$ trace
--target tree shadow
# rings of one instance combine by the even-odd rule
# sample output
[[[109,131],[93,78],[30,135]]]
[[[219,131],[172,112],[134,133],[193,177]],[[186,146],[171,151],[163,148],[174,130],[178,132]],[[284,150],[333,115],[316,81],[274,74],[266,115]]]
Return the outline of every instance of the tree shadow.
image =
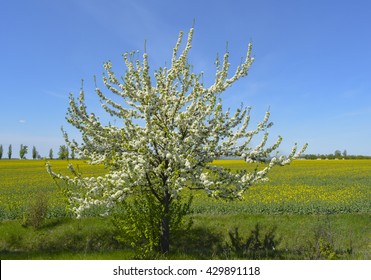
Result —
[[[187,256],[187,258],[204,259],[210,259],[217,254],[218,249],[222,243],[222,235],[211,231],[205,228],[198,227],[190,229],[185,232],[179,232],[174,236],[171,250],[173,254],[174,253]]]
[[[227,252],[230,257],[240,259],[280,259],[281,253],[277,248],[281,242],[282,238],[277,237],[276,232],[277,226],[266,228],[263,232],[264,227],[263,227],[257,222],[254,227],[247,236],[241,236],[239,232],[239,228],[237,226],[233,231],[229,231],[229,242],[225,246],[224,250]]]
[[[54,218],[46,221],[36,230],[43,230],[55,228],[64,224],[67,224],[71,222],[71,218]]]

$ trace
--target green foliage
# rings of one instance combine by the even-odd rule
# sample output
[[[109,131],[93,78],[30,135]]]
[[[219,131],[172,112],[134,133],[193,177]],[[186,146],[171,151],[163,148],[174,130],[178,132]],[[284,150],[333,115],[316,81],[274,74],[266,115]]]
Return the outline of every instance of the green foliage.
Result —
[[[3,147],[4,146],[0,145],[0,159],[2,159],[3,153]]]
[[[117,230],[117,239],[124,244],[128,244],[134,248],[137,258],[146,258],[155,256],[160,250],[162,224],[164,216],[169,219],[170,232],[175,233],[180,230],[185,230],[189,229],[192,223],[192,219],[186,221],[185,217],[190,214],[190,209],[192,197],[185,203],[177,200],[171,203],[169,212],[165,214],[164,207],[154,197],[145,193],[141,196],[137,196],[131,200],[124,200],[115,210],[113,217],[113,223]]]

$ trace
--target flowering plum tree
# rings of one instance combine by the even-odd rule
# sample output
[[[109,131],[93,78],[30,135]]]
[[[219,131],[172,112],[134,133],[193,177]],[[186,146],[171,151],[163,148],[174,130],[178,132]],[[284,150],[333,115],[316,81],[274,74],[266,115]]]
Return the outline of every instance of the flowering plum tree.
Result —
[[[280,136],[273,145],[267,147],[268,129],[272,124],[269,120],[270,112],[266,113],[264,119],[253,129],[249,131],[250,108],[240,108],[233,113],[223,109],[219,95],[241,78],[247,75],[253,61],[251,44],[249,44],[246,57],[230,76],[229,52],[225,53],[222,61],[216,60],[216,74],[214,83],[206,88],[203,82],[203,74],[194,74],[187,58],[190,49],[194,30],[191,28],[185,45],[181,48],[183,33],[181,32],[172,53],[171,66],[158,69],[151,74],[149,69],[148,54],[144,52],[142,61],[135,58],[133,53],[123,55],[127,70],[121,79],[114,74],[110,61],[104,64],[106,72],[103,77],[104,84],[116,99],[110,98],[96,86],[96,92],[100,99],[104,110],[112,117],[122,120],[122,125],[103,124],[96,115],[87,111],[83,86],[77,99],[71,96],[67,120],[82,133],[83,144],[79,144],[74,140],[70,140],[65,131],[64,136],[70,148],[93,164],[105,164],[109,169],[106,175],[97,177],[83,177],[72,165],[68,166],[75,175],[71,177],[55,173],[47,163],[48,172],[55,178],[62,179],[70,185],[69,196],[73,211],[79,217],[85,209],[93,205],[103,205],[109,209],[131,196],[146,195],[152,198],[158,205],[159,220],[157,224],[159,229],[158,244],[159,251],[165,253],[169,251],[169,245],[173,204],[179,201],[182,190],[203,190],[211,197],[227,199],[241,198],[244,192],[254,183],[264,179],[273,166],[288,164],[302,153],[306,145],[298,153],[296,143],[289,156],[271,156],[281,143]],[[234,172],[209,163],[223,156],[240,157],[248,163],[264,162],[266,164],[252,172],[245,170]],[[252,137],[261,135],[262,140],[255,148],[250,145]]]

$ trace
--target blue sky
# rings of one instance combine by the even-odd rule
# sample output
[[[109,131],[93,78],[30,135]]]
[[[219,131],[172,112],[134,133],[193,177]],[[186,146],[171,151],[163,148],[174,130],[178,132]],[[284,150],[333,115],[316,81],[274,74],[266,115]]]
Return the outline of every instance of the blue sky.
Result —
[[[309,1],[267,0],[187,1],[167,0],[163,1],[89,0],[14,0],[1,2],[0,7],[0,78],[0,141],[6,153],[9,144],[13,144],[13,155],[17,157],[20,144],[36,147],[42,156],[46,156],[51,147],[57,153],[59,145],[64,144],[61,131],[61,125],[76,139],[79,134],[65,122],[69,93],[78,94],[83,78],[87,97],[89,111],[101,114],[100,106],[94,92],[94,75],[100,80],[103,70],[102,63],[111,59],[116,74],[125,70],[121,54],[135,49],[143,53],[145,39],[153,70],[171,60],[171,52],[180,30],[187,32],[195,20],[195,34],[190,59],[196,72],[205,71],[205,84],[211,83],[215,72],[214,61],[217,53],[224,53],[227,41],[233,70],[246,53],[248,43],[252,41],[255,60],[248,77],[241,80],[222,96],[225,107],[237,108],[242,103],[252,107],[252,125],[261,120],[269,107],[274,125],[271,130],[272,141],[279,135],[283,136],[282,153],[288,152],[296,141],[300,145],[309,142],[307,153],[332,153],[337,149],[353,154],[371,155],[371,19],[369,15],[371,2],[357,0],[347,1],[315,0]]]

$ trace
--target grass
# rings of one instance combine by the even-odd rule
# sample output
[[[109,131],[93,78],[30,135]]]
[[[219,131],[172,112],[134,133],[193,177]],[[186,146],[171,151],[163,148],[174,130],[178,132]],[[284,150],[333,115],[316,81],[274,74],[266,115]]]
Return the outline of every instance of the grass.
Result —
[[[187,234],[178,235],[174,237],[170,256],[156,256],[162,259],[231,259],[237,258],[226,244],[230,244],[229,232],[237,228],[241,236],[246,239],[258,223],[262,227],[262,234],[276,225],[275,239],[280,240],[273,258],[278,259],[328,259],[319,248],[321,240],[330,244],[336,259],[370,259],[370,228],[370,216],[365,214],[353,215],[348,214],[336,215],[279,215],[275,216],[238,214],[236,215],[194,215],[194,225]],[[117,242],[115,238],[114,229],[109,219],[95,218],[87,218],[80,220],[65,218],[52,220],[39,229],[24,227],[17,221],[3,221],[0,225],[0,259],[133,259],[135,255],[131,248]]]
[[[225,259],[244,258],[295,259],[371,259],[371,160],[337,160],[321,161],[297,160],[289,166],[274,169],[270,174],[270,181],[253,186],[246,192],[244,200],[235,202],[225,202],[208,198],[204,193],[197,193],[193,202],[194,224],[189,233],[173,237],[172,253],[165,257],[171,259]],[[96,217],[93,211],[90,217],[79,220],[72,219],[66,210],[67,202],[61,190],[45,171],[45,161],[14,160],[0,162],[0,259],[134,259],[134,253],[128,245],[120,244],[115,238],[114,228],[109,218]],[[275,251],[268,256],[264,250],[260,252],[240,252],[247,240],[252,237],[257,224],[261,230],[261,237],[255,237],[259,242],[276,226],[276,230],[272,233],[275,240]],[[70,161],[87,176],[105,174],[105,169],[101,166],[91,166],[81,161]],[[256,168],[241,161],[224,160],[213,163],[232,169]],[[67,161],[51,161],[55,170],[67,174]],[[32,213],[47,213],[42,220],[32,223]],[[240,238],[240,243],[232,242],[236,227]],[[151,256],[161,258],[165,256]]]
[[[338,257],[345,259],[370,259],[371,255],[371,231],[370,216],[366,214],[352,215],[354,214],[318,215],[250,215],[239,214],[235,215],[224,215],[216,216],[202,215],[195,224],[195,227],[202,226],[222,237],[222,242],[228,242],[229,240],[227,233],[237,227],[241,236],[247,237],[251,231],[258,223],[266,231],[273,227],[277,227],[275,234],[277,239],[282,239],[276,249],[281,252],[277,257],[280,259],[318,259],[325,257],[320,255],[316,251],[316,244],[320,238],[328,240],[333,246],[333,250],[338,252]]]

